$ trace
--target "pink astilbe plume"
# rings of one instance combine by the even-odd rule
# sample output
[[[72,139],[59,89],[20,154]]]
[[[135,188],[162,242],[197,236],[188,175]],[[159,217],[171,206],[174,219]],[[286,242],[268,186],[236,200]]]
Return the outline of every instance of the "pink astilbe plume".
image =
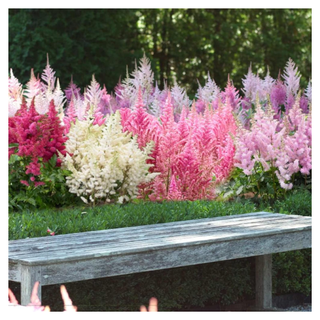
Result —
[[[171,181],[169,187],[167,199],[169,200],[178,201],[184,200],[184,199],[181,192],[179,187],[177,186],[177,182],[175,178],[175,175],[172,175]]]
[[[262,167],[265,173],[274,171],[280,185],[284,189],[291,189],[293,186],[291,179],[293,174],[299,171],[303,174],[309,174],[311,169],[311,122],[309,117],[311,114],[307,117],[303,114],[299,104],[299,98],[298,96],[292,108],[284,118],[279,120],[274,117],[275,113],[270,106],[264,112],[259,104],[251,123],[251,127],[249,131],[239,127],[236,143],[235,166],[241,168],[246,175],[250,175],[254,173],[257,168],[256,164]]]
[[[155,141],[155,147],[151,156],[154,160],[152,171],[160,173],[151,183],[148,187],[141,186],[141,196],[149,195],[150,200],[155,201],[174,198],[194,200],[199,199],[211,199],[215,196],[215,185],[228,176],[233,165],[234,148],[230,133],[235,132],[235,123],[230,105],[224,110],[223,104],[219,110],[206,109],[203,115],[198,113],[194,102],[190,112],[187,108],[183,108],[178,123],[175,119],[173,101],[170,92],[163,107],[163,111],[159,119],[147,112],[143,104],[142,99],[138,99],[134,110],[126,109],[121,109],[123,129],[138,135],[139,148],[142,148],[150,140]]]

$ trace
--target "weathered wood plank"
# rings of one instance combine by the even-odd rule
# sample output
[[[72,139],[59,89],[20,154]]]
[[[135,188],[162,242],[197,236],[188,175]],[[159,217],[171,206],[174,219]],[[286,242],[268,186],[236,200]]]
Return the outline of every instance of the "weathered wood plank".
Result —
[[[122,275],[140,272],[165,269],[234,259],[301,249],[307,247],[310,242],[310,232],[295,234],[294,233],[282,235],[278,234],[271,237],[263,237],[247,239],[240,239],[226,242],[208,243],[189,247],[169,248],[162,250],[151,250],[144,252],[139,252],[114,256],[98,256],[89,260],[67,261],[63,261],[45,265],[42,266],[42,282],[44,285],[57,283],[69,282],[113,276]]]
[[[117,232],[122,230],[120,229],[106,230],[107,231],[113,231],[103,233],[99,231],[95,233],[91,233],[90,237],[87,236],[83,237],[83,233],[73,234],[72,239],[66,235],[51,237],[33,238],[30,244],[31,239],[23,240],[16,240],[13,242],[10,241],[9,245],[11,255],[16,255],[20,252],[29,254],[28,249],[31,255],[33,251],[39,251],[42,249],[47,252],[51,247],[55,248],[59,242],[58,247],[62,249],[65,245],[69,248],[72,246],[87,245],[91,246],[91,244],[96,245],[99,241],[104,242],[108,242],[109,246],[113,242],[119,243],[120,242],[131,242],[138,238],[145,239],[157,238],[161,236],[174,233],[177,234],[186,234],[193,231],[199,232],[201,230],[217,232],[221,229],[225,229],[237,225],[235,224],[222,225],[215,221],[204,224],[194,226],[191,228],[181,228],[173,230],[167,230],[163,228],[159,230],[153,229],[153,225],[144,231],[144,233],[132,232],[127,233]],[[258,227],[261,222],[264,226],[277,223],[280,227],[279,221],[274,216],[267,221],[263,220],[251,220],[241,223],[241,227],[246,227],[249,222],[252,228],[257,225]],[[291,221],[295,219],[291,217],[285,220],[287,225]],[[36,243],[36,246],[31,246],[31,244]]]
[[[255,237],[261,235],[265,236],[284,232],[295,231],[306,229],[310,229],[310,226],[296,223],[294,228],[289,225],[285,225],[280,228],[268,230],[263,226],[257,226],[249,228],[243,227],[237,227],[227,230],[213,231],[215,230],[205,230],[199,231],[193,234],[185,234],[171,235],[164,237],[147,239],[138,239],[127,242],[121,242],[115,243],[106,241],[102,243],[90,244],[84,244],[63,249],[59,246],[54,250],[40,250],[39,252],[33,251],[30,255],[30,252],[21,252],[17,255],[13,254],[10,261],[17,259],[32,262],[44,260],[48,263],[55,260],[62,260],[71,259],[76,260],[80,258],[88,258],[96,256],[96,254],[103,255],[110,255],[128,253],[137,251],[145,251],[150,249],[186,246],[199,244],[209,242],[225,241],[234,239]]]
[[[115,233],[121,236],[128,234],[132,234],[139,235],[140,233],[151,232],[157,232],[163,230],[166,232],[170,232],[174,230],[194,227],[197,228],[201,226],[205,226],[209,223],[214,222],[216,226],[221,225],[226,226],[229,224],[235,224],[238,222],[245,222],[246,220],[250,220],[260,218],[264,219],[269,218],[277,217],[281,219],[283,215],[279,216],[276,214],[268,213],[264,214],[260,213],[253,213],[249,214],[235,216],[229,216],[213,218],[209,218],[192,220],[173,222],[131,227],[111,229],[97,231],[93,231],[60,235],[53,237],[41,237],[43,243],[50,242],[59,241],[60,245],[64,241],[68,241],[76,237],[81,237],[86,240],[90,240],[90,238],[108,235],[112,235]],[[38,241],[39,238],[32,238],[28,239],[24,239],[24,242],[21,242],[21,239],[17,240],[11,240],[10,243],[12,247],[21,245],[25,244],[27,245]],[[59,239],[56,237],[61,237]]]

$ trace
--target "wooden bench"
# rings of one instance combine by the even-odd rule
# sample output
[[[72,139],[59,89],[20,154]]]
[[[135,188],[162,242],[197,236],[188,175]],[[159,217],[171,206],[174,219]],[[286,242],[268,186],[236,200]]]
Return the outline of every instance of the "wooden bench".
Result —
[[[256,256],[256,306],[258,310],[272,308],[272,254],[282,252],[307,248],[311,248],[311,217],[260,212],[238,215],[158,224],[52,236],[9,241],[9,280],[21,282],[21,300],[22,306],[28,304],[34,283],[39,280],[39,296],[41,300],[41,286],[136,273],[185,266]]]

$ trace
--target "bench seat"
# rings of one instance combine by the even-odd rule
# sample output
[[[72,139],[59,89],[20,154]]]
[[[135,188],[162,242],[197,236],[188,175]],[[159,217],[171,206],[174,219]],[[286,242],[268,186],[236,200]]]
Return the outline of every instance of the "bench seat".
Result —
[[[311,217],[260,212],[246,214],[140,226],[69,234],[9,241],[9,280],[21,282],[21,302],[24,306],[29,303],[31,291],[35,281],[40,281],[39,294],[41,297],[41,286],[114,276],[156,270],[256,256],[256,299],[257,307],[266,309],[272,306],[271,279],[272,254],[280,252],[311,248]]]

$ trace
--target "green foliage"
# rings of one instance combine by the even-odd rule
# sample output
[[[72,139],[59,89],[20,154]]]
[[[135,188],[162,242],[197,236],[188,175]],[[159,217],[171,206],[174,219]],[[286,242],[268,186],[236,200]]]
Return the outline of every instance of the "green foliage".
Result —
[[[264,171],[259,163],[255,163],[254,172],[253,174],[249,175],[244,174],[241,168],[235,168],[232,173],[228,182],[220,187],[219,194],[223,199],[237,198],[241,197],[246,194],[252,194],[254,199],[251,199],[257,203],[267,203],[272,206],[277,199],[283,199],[289,192],[281,187],[275,174],[276,168],[272,168],[268,171]]]
[[[48,226],[57,234],[63,234],[134,226],[188,220],[245,213],[257,211],[255,207],[250,201],[239,203],[232,203],[212,201],[200,201],[163,202],[155,203],[136,200],[136,203],[129,203],[125,205],[115,204],[91,207],[80,205],[69,208],[51,208],[40,210],[25,210],[20,212],[10,213],[9,222],[9,239],[11,240],[29,237],[39,237],[44,235],[43,230],[46,231]]]
[[[292,292],[298,292],[302,293],[307,296],[310,295],[311,289],[311,263],[312,265],[311,249],[305,249],[303,250],[280,253],[273,255],[273,292],[279,294],[284,294]]]
[[[39,160],[41,167],[41,174],[38,179],[45,184],[36,186],[30,179],[29,175],[25,173],[26,166],[30,161],[25,157],[21,157],[15,154],[10,156],[9,163],[9,212],[18,211],[22,211],[27,209],[46,208],[58,207],[79,202],[79,201],[75,195],[69,193],[65,183],[66,176],[70,174],[68,171],[56,166],[57,156],[55,155],[47,162],[43,162],[40,158]],[[21,179],[27,182],[28,186],[21,183]]]

